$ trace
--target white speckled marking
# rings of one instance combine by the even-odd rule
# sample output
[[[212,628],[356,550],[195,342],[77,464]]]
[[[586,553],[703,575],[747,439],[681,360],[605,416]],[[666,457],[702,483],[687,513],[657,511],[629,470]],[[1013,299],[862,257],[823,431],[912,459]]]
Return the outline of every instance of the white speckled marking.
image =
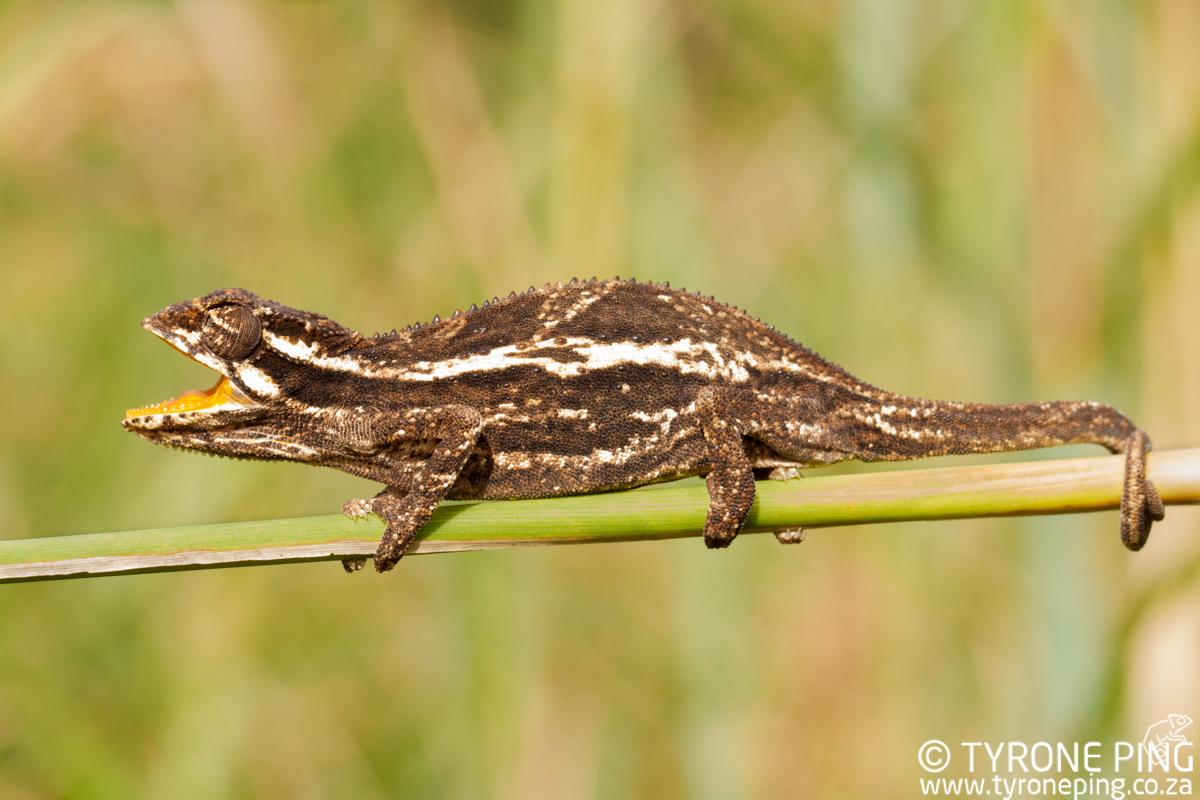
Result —
[[[640,411],[631,412],[630,417],[644,422],[659,423],[664,434],[668,432],[672,421],[679,416],[679,412],[671,408],[667,408],[653,414]]]

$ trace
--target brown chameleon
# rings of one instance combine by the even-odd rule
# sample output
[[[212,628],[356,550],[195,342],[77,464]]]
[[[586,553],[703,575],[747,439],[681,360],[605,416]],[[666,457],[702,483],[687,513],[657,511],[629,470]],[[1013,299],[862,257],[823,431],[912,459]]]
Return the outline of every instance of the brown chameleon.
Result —
[[[296,461],[329,466],[387,485],[373,500],[348,501],[343,510],[352,517],[375,513],[387,524],[373,562],[381,573],[393,567],[442,499],[534,498],[617,490],[704,474],[710,499],[703,535],[708,548],[727,547],[740,530],[754,501],[756,477],[793,478],[798,470],[855,458],[868,462],[1094,443],[1126,456],[1121,512],[1121,539],[1130,550],[1139,550],[1165,509],[1145,470],[1150,440],[1111,406],[1089,401],[986,405],[916,399],[875,389],[742,311],[663,284],[593,280],[526,291],[392,334],[366,337],[319,315],[282,306],[240,289],[225,289],[165,309],[143,321],[143,327],[222,376],[213,389],[127,412],[124,427],[151,441],[237,458]]]

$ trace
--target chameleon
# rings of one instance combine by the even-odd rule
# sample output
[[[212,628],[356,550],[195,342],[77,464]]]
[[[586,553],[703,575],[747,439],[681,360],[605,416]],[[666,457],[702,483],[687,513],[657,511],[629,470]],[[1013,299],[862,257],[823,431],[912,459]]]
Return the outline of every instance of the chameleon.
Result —
[[[123,427],[152,442],[239,459],[287,460],[331,467],[386,485],[373,499],[349,500],[342,509],[350,517],[379,516],[386,526],[373,559],[379,573],[392,569],[441,501],[535,498],[613,491],[704,475],[709,501],[702,537],[709,548],[726,548],[739,533],[755,499],[755,479],[798,477],[800,470],[852,459],[869,462],[1095,443],[1125,457],[1120,516],[1121,541],[1131,550],[1140,550],[1165,508],[1146,471],[1149,436],[1111,406],[1087,401],[978,404],[914,398],[877,389],[741,310],[665,283],[594,279],[530,289],[406,329],[367,337],[324,316],[265,300],[244,289],[223,289],[164,309],[142,321],[144,328],[220,375],[215,387],[126,412]],[[364,559],[348,559],[347,572],[362,567]],[[802,531],[779,539],[799,542]]]

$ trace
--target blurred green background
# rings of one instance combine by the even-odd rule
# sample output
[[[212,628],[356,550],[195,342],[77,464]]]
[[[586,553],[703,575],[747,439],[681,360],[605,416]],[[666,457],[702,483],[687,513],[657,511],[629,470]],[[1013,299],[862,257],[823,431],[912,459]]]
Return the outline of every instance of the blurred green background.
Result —
[[[212,376],[139,329],[144,315],[223,286],[240,286],[373,334],[546,281],[617,275],[681,284],[747,309],[876,385],[920,396],[988,402],[1089,397],[1118,405],[1149,431],[1159,449],[1200,445],[1200,6],[1191,0],[1068,3],[1001,0],[453,0],[449,2],[7,2],[0,10],[0,537],[15,538],[327,513],[377,487],[332,471],[201,458],[153,446],[121,430],[122,410],[211,385]],[[0,586],[0,798],[757,798],[917,796],[917,748],[929,738],[957,741],[1134,739],[1169,712],[1200,718],[1200,516],[1173,507],[1141,555],[1122,551],[1115,515],[818,530],[799,548],[752,536],[719,553],[685,541],[407,558],[393,574],[346,576],[335,563]],[[1084,446],[1049,455],[1101,454]]]

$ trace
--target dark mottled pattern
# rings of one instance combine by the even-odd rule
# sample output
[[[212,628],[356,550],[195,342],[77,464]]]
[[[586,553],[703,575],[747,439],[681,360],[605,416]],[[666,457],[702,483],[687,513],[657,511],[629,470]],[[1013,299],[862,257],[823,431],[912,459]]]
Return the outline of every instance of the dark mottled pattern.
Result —
[[[441,499],[526,498],[615,490],[697,474],[706,475],[711,502],[704,535],[709,547],[725,547],[737,534],[754,499],[754,472],[823,465],[847,459],[900,460],[936,455],[1006,451],[1091,441],[1128,456],[1122,507],[1122,538],[1135,551],[1145,543],[1152,520],[1162,519],[1162,505],[1144,470],[1149,438],[1113,408],[1090,401],[984,405],[914,399],[877,390],[737,309],[661,285],[615,280],[544,287],[410,329],[368,339],[321,316],[271,303],[243,290],[228,289],[166,309],[143,322],[148,329],[226,377],[240,392],[242,403],[206,410],[126,419],[125,427],[153,441],[241,458],[297,460],[329,466],[388,484],[374,501],[347,504],[347,511],[375,511],[388,525],[375,560],[379,570],[391,568]]]

